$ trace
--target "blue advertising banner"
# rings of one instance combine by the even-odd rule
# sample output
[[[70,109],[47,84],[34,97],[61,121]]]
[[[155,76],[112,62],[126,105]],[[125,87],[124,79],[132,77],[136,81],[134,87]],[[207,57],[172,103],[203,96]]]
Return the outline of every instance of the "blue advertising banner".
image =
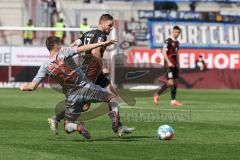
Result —
[[[139,9],[138,14],[139,19],[171,19],[169,20],[173,19],[190,20],[200,20],[202,16],[202,12],[196,12],[184,11],[180,11],[164,10],[166,11],[160,10],[140,10]]]
[[[154,0],[154,2],[214,2],[229,3],[240,2],[240,0]]]
[[[217,2],[222,3],[231,3],[240,2],[240,0],[118,0],[118,1],[133,2],[137,2],[135,3],[140,2],[146,2],[150,3],[157,2],[210,2],[219,3]],[[117,1],[115,0],[103,0],[106,1]]]
[[[206,17],[206,12],[199,12],[183,11],[165,10],[140,10],[139,9],[138,14],[139,19],[150,19],[167,20],[171,20],[196,21],[203,21],[204,18],[202,17]],[[221,22],[229,22],[231,19],[231,22],[240,22],[240,14],[239,12],[227,11],[221,11],[220,14],[222,18]],[[216,12],[209,12],[207,13],[208,21],[210,21],[215,22],[218,14],[220,13]]]
[[[150,40],[151,48],[161,48],[165,39],[169,38],[173,28],[176,24],[181,28],[182,32],[178,40],[181,44],[181,48],[204,48],[227,49],[240,49],[240,24],[218,23],[214,23],[192,22],[185,22],[181,21],[171,22],[161,21],[163,22],[157,21],[148,21],[148,27],[150,36]]]

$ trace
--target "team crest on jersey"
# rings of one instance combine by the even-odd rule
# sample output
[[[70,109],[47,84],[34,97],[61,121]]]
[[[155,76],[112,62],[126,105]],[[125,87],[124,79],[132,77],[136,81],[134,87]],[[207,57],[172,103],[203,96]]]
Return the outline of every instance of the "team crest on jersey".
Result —
[[[175,44],[176,43],[172,42],[172,46],[175,46]]]
[[[101,37],[99,37],[98,40],[98,42],[103,42],[105,40]]]

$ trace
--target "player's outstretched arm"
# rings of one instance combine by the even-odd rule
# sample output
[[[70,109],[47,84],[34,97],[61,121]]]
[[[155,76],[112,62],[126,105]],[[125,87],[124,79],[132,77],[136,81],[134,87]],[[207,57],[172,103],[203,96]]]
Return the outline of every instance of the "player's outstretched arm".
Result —
[[[71,44],[70,43],[70,47],[75,47],[81,44],[81,40],[79,39],[77,40]]]
[[[78,47],[78,53],[84,52],[90,50],[91,50],[98,47],[103,46],[107,46],[117,43],[117,41],[115,40],[110,40],[108,41],[102,42],[91,44],[89,44]]]
[[[30,83],[20,85],[20,90],[23,91],[31,91],[35,90],[38,86],[39,85],[34,82],[30,82]]]

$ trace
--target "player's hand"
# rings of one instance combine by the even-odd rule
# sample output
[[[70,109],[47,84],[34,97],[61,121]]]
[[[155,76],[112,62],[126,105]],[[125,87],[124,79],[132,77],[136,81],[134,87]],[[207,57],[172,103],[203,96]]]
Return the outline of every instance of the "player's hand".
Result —
[[[78,45],[82,44],[81,40],[79,39],[77,39],[74,43],[70,44],[70,47],[80,46]]]
[[[170,62],[168,62],[168,67],[174,67],[174,65]]]
[[[25,84],[21,84],[19,88],[22,92],[24,90]]]
[[[117,42],[117,40],[110,40],[103,42],[104,44],[102,45],[108,46],[114,44],[118,43]]]
[[[108,68],[103,68],[102,70],[103,74],[109,74],[110,72]]]
[[[84,112],[88,111],[91,105],[91,103],[87,102],[89,103],[84,104],[84,106],[82,108],[83,112]]]
[[[20,87],[19,87],[21,91],[31,91],[35,90],[38,86],[39,85],[34,82],[32,82],[25,84],[21,84]]]

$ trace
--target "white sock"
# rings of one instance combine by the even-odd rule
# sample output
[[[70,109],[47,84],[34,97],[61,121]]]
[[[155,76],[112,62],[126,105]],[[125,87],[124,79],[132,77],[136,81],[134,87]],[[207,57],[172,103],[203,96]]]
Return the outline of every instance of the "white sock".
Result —
[[[77,131],[78,124],[74,123],[67,123],[65,126],[65,130],[70,133],[72,132]]]
[[[111,108],[111,110],[116,112],[117,114],[119,111],[119,103],[118,98],[115,98],[111,99],[111,100],[109,104]]]

